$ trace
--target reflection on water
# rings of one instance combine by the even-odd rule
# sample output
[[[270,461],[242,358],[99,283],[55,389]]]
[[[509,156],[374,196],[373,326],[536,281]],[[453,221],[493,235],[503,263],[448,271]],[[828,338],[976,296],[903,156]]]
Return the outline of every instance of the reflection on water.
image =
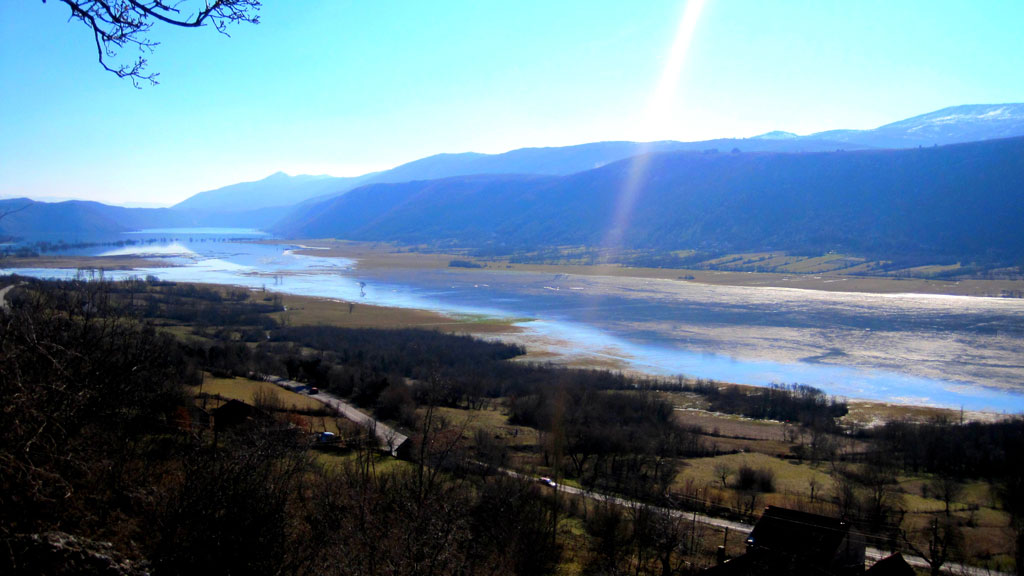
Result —
[[[452,313],[536,319],[521,325],[531,333],[564,348],[555,352],[613,359],[639,371],[661,375],[681,374],[756,385],[797,382],[816,386],[832,394],[888,401],[1013,412],[1024,411],[1024,395],[1008,390],[887,371],[808,362],[779,362],[696,352],[669,329],[651,328],[665,322],[714,327],[742,326],[746,329],[818,326],[824,321],[853,333],[892,329],[893,325],[937,331],[997,331],[1017,337],[1024,328],[1024,303],[975,298],[862,295],[696,285],[688,286],[684,297],[668,297],[655,281],[629,285],[609,284],[610,280],[509,272],[449,270],[418,271],[356,270],[352,260],[295,254],[294,246],[216,241],[215,236],[196,229],[151,231],[146,242],[114,250],[94,249],[89,255],[154,255],[177,266],[105,272],[107,280],[150,275],[169,281],[223,283],[303,295]],[[75,270],[19,269],[2,271],[40,277],[70,278]],[[178,240],[162,243],[150,240],[173,233]]]
[[[95,255],[102,257],[127,256],[138,256],[142,257],[161,256],[198,256],[197,254],[179,242],[173,242],[169,244],[149,244],[129,245],[101,252]]]

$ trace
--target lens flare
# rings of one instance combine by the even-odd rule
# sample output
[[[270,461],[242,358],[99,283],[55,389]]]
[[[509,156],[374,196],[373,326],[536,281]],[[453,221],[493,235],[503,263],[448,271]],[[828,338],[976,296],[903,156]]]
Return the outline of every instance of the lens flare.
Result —
[[[689,0],[686,4],[664,67],[640,122],[640,134],[643,140],[657,139],[659,131],[668,124],[678,103],[675,97],[686,59],[705,0]],[[629,225],[637,198],[646,178],[649,160],[650,144],[643,144],[631,163],[627,177],[617,199],[611,224],[603,242],[603,261],[611,260],[621,249],[623,237]]]

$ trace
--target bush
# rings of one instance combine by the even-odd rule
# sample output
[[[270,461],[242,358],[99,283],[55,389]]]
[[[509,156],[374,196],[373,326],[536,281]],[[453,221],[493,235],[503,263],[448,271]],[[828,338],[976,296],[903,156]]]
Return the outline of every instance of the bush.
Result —
[[[755,490],[761,492],[775,492],[774,479],[774,472],[770,469],[764,467],[756,469],[748,465],[744,464],[740,468],[737,475],[736,488],[742,490]]]

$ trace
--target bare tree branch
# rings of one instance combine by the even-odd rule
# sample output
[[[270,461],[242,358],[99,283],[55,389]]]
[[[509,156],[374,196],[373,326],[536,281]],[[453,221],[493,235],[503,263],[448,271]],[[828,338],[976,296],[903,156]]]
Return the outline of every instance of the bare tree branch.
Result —
[[[158,73],[147,73],[145,53],[151,53],[160,44],[149,37],[154,21],[177,27],[198,28],[211,23],[217,31],[226,35],[228,25],[240,22],[258,24],[261,2],[257,0],[187,0],[171,4],[161,0],[59,0],[70,8],[69,20],[77,20],[88,26],[93,33],[99,64],[106,70],[122,78],[129,78],[137,89],[141,80],[156,86]],[[142,55],[133,61],[123,64],[111,64],[125,48],[136,47]]]

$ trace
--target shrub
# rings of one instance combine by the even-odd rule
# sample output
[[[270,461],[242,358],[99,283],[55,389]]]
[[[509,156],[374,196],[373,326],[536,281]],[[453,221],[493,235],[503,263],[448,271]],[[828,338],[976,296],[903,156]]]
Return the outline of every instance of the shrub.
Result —
[[[774,479],[774,472],[770,469],[763,467],[756,469],[744,463],[740,468],[737,475],[736,488],[743,490],[755,490],[761,492],[775,492]]]

